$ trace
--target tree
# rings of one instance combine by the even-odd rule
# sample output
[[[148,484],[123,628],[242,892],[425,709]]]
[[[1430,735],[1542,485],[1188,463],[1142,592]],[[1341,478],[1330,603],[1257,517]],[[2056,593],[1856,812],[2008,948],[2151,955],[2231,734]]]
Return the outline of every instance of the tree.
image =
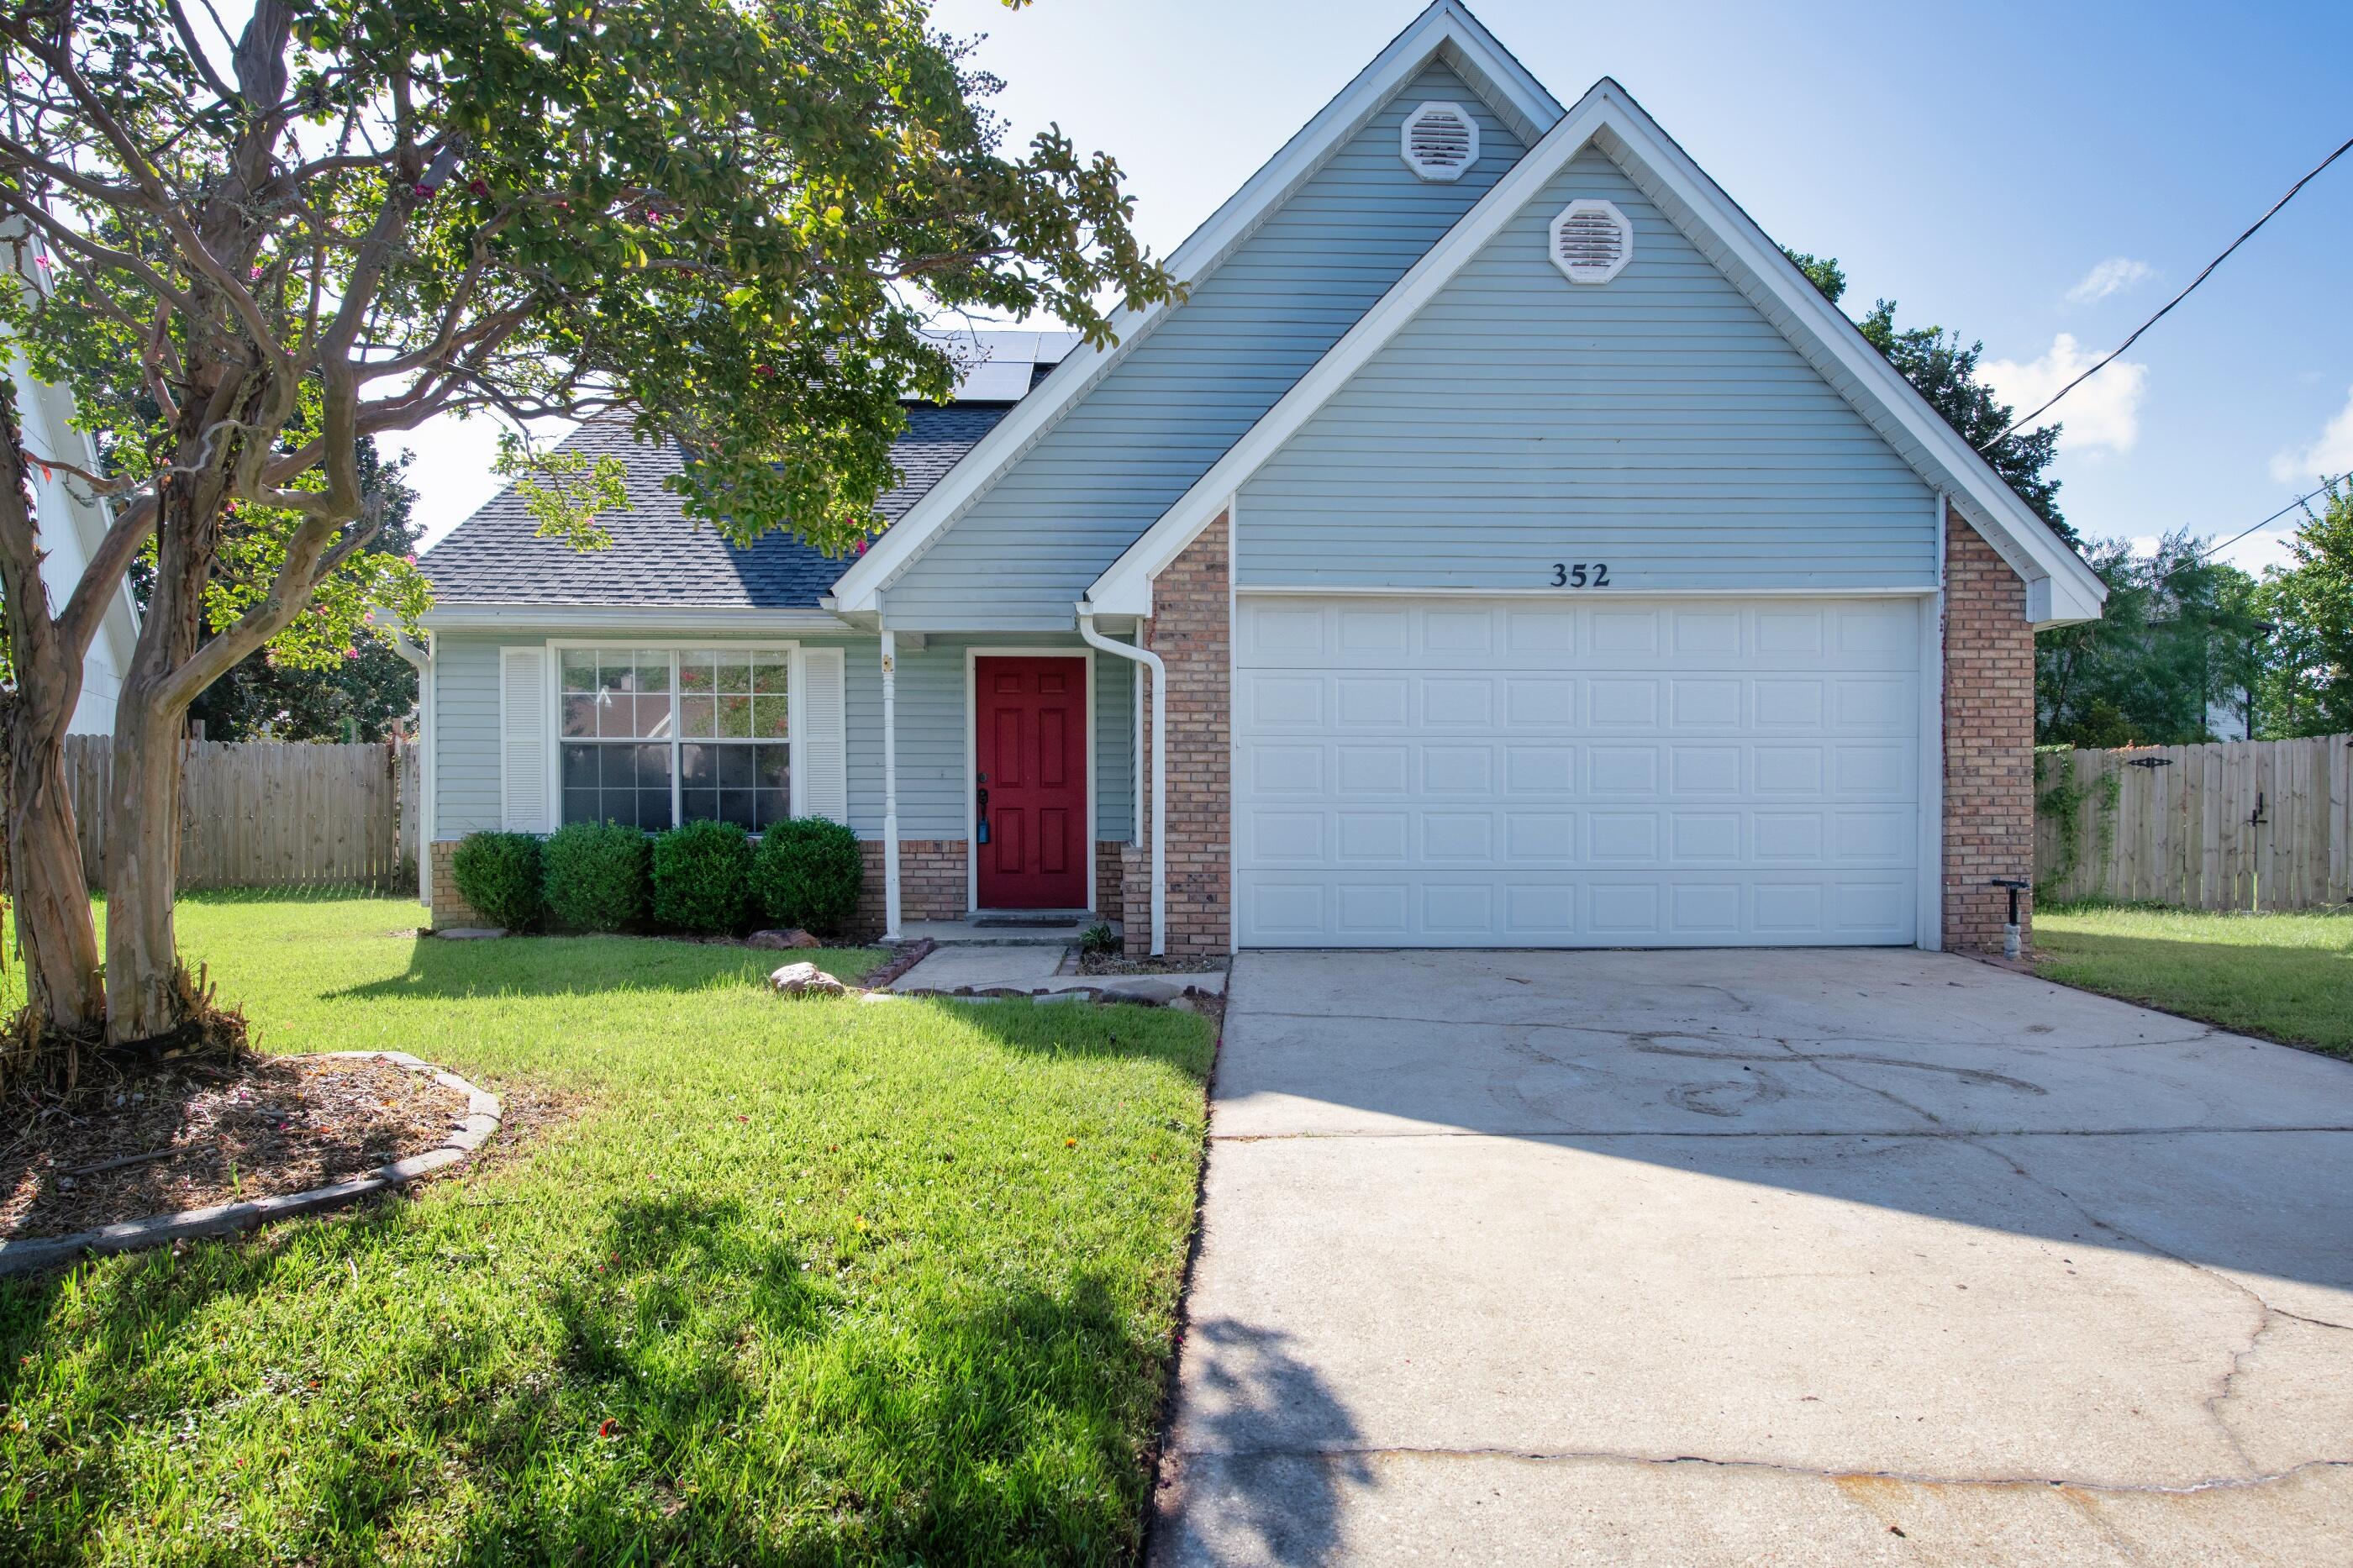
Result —
[[[350,639],[340,648],[323,648],[324,661],[271,645],[249,656],[195,699],[188,716],[204,723],[206,739],[220,741],[269,740],[320,742],[382,740],[416,709],[419,690],[416,668],[395,649],[389,636],[372,627],[351,627]],[[385,464],[371,439],[360,450],[363,489],[381,489],[385,498],[381,528],[364,553],[413,562],[420,531],[411,518],[417,496],[396,466]]]
[[[333,585],[381,528],[385,496],[363,482],[362,442],[454,410],[525,420],[633,407],[642,434],[678,438],[698,459],[672,481],[689,511],[741,540],[783,526],[835,552],[875,531],[902,395],[945,397],[953,367],[921,329],[941,309],[1054,313],[1096,343],[1109,340],[1113,305],[1169,299],[1175,282],[1135,242],[1116,163],[1050,131],[1010,155],[963,47],[929,29],[920,0],[260,0],[233,38],[182,0],[52,0],[0,14],[13,70],[0,85],[0,210],[41,234],[65,277],[7,320],[45,374],[72,381],[89,417],[111,419],[112,468],[76,477],[122,502],[123,526],[153,532],[153,587],[120,702],[107,819],[106,1033],[118,1043],[164,1036],[189,1016],[174,944],[179,731],[195,696],[268,642],[337,647],[327,623],[362,592],[414,616],[422,592],[389,567],[345,593]],[[593,543],[593,519],[552,524]]]
[[[2328,734],[2353,731],[2353,481],[2329,486],[2317,512],[2309,506],[2290,547],[2292,566],[2269,573],[2253,595],[2253,610],[2275,627],[2256,682],[2256,716],[2265,739]]]
[[[2137,554],[2125,541],[2099,542],[2086,557],[2109,591],[2101,619],[2047,631],[2039,637],[2036,682],[2038,741],[2091,748],[2198,743],[2212,738],[2210,714],[2246,689],[2261,625],[2252,595],[2254,580],[2232,566],[2205,559],[2201,542],[2179,532],[2161,540],[2148,555]]]
[[[70,790],[64,771],[65,735],[81,692],[84,659],[139,536],[117,524],[63,607],[53,613],[40,568],[43,552],[13,378],[0,377],[0,611],[5,611],[6,688],[0,695],[0,741],[5,744],[5,799],[7,868],[26,981],[28,1016],[69,1050],[103,1007],[100,960]]]
[[[1934,326],[1898,330],[1894,324],[1896,302],[1883,299],[1856,324],[1863,334],[1973,448],[1980,451],[2000,476],[2072,547],[2080,543],[2056,502],[2060,483],[2047,475],[2062,426],[2055,424],[2004,437],[2015,414],[1976,374],[1984,344]],[[1841,300],[1848,282],[1837,259],[1785,249],[1785,254],[1834,305]]]

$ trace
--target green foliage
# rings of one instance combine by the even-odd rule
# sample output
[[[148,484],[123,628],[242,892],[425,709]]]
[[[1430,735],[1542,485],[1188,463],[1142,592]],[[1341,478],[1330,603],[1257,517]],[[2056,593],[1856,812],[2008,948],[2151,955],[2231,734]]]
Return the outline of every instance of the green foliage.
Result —
[[[514,490],[535,522],[537,537],[563,539],[582,551],[608,549],[612,540],[598,520],[606,511],[631,510],[626,488],[627,468],[617,457],[543,447],[511,430],[500,434],[500,451],[493,471],[514,481]]]
[[[2203,559],[2201,542],[2177,532],[2143,556],[2121,541],[2094,542],[2085,559],[2109,589],[2101,619],[2047,631],[2037,638],[2037,726],[2039,741],[2089,748],[2197,743],[2211,739],[2209,710],[2228,705],[2248,683],[2262,630],[2250,595],[2253,581],[2231,565]]]
[[[383,527],[346,574],[353,591],[323,595],[290,631],[241,662],[195,700],[188,715],[204,722],[207,739],[322,742],[382,740],[417,710],[417,670],[396,651],[388,637],[361,621],[377,590],[367,587],[364,575],[385,568],[400,573],[397,589],[388,580],[379,586],[397,599],[416,588],[415,557],[420,529],[412,517],[416,496],[399,464],[384,461],[372,438],[360,447],[362,484],[384,496]],[[331,647],[342,636],[341,656],[322,661],[292,652],[295,643]],[[224,570],[268,563],[242,555]],[[143,606],[145,573],[133,581]],[[422,599],[410,600],[411,614],[423,609]]]
[[[2037,902],[2043,886],[2062,887],[2073,876],[2081,861],[2083,808],[2087,801],[2095,801],[2098,808],[2098,864],[2105,867],[2114,844],[2116,813],[2120,795],[2120,776],[2113,772],[2103,773],[2094,787],[2087,788],[2078,782],[2073,745],[2037,747],[2034,763],[2036,812],[2053,820],[2061,845],[2057,864],[2041,868],[2037,879]]]
[[[653,917],[659,926],[704,935],[722,934],[737,930],[745,919],[750,901],[753,847],[744,828],[735,823],[704,820],[686,823],[654,837],[651,858]]]
[[[864,856],[855,834],[845,825],[820,818],[793,818],[765,828],[752,870],[754,897],[765,918],[776,924],[799,927],[822,936],[847,931],[854,921],[864,876]]]
[[[1883,299],[1856,324],[1862,332],[1973,448],[1983,451],[1989,464],[2060,536],[2073,545],[2078,540],[2056,504],[2060,483],[2047,476],[2062,426],[2053,423],[1997,441],[2016,416],[1976,374],[1984,345],[1935,326],[1898,329],[1894,322],[1896,302]],[[1842,299],[1848,281],[1837,260],[1784,248],[1784,253],[1834,305]]]
[[[2353,481],[2329,487],[2317,512],[2309,508],[2290,546],[2292,565],[2269,574],[2250,595],[2250,611],[2274,628],[2263,648],[2261,668],[2254,679],[2256,733],[2268,739],[2353,731]]]
[[[1079,940],[1079,947],[1082,953],[1094,956],[1110,956],[1121,952],[1121,939],[1109,923],[1098,921],[1082,932]]]
[[[564,826],[547,838],[542,852],[546,910],[557,927],[572,931],[605,932],[622,931],[638,923],[646,913],[650,889],[651,837],[633,826],[611,823],[576,822]]]
[[[480,830],[464,837],[454,853],[451,868],[459,891],[468,904],[493,926],[513,931],[530,930],[538,921],[543,909],[541,840],[530,834]]]

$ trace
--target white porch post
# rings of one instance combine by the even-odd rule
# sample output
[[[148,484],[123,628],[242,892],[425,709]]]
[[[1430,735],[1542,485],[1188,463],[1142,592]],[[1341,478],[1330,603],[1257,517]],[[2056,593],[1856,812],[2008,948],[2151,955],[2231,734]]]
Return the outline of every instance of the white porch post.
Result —
[[[884,774],[883,844],[885,866],[886,941],[897,942],[902,937],[901,887],[896,781],[895,712],[895,634],[887,626],[881,631],[880,656],[882,699],[882,735]]]

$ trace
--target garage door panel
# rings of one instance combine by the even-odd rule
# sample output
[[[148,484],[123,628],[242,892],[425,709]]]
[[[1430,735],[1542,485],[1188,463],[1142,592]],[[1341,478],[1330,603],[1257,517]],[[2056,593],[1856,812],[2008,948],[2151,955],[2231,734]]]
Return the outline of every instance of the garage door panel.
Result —
[[[1918,612],[1915,601],[1709,603],[1255,601],[1243,599],[1237,633],[1237,927],[1243,944],[1440,946],[1911,942],[1917,899]]]

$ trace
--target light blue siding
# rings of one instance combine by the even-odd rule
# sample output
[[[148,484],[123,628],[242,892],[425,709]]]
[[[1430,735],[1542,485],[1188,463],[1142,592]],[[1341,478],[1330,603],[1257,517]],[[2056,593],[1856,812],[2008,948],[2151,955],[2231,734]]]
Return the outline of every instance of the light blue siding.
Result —
[[[902,650],[897,683],[901,833],[907,838],[962,838],[966,833],[966,642],[933,639],[922,654]],[[438,641],[435,672],[436,837],[455,837],[501,825],[499,672],[501,639],[444,635]],[[842,647],[846,664],[847,771],[851,826],[863,837],[880,837],[883,816],[881,689],[878,638],[800,638],[805,647]],[[1124,661],[1097,655],[1096,782],[1098,837],[1126,840],[1134,828],[1133,680]],[[616,647],[666,646],[678,639],[616,633]],[[1024,637],[1023,647],[1082,648],[1076,637]],[[512,638],[517,646],[545,647],[545,637]]]
[[[1923,481],[1602,153],[1584,151],[1254,476],[1239,498],[1236,582],[1246,586],[1534,588],[1549,584],[1554,562],[1607,562],[1612,587],[1659,590],[1927,587],[1936,582],[1934,499]],[[1548,224],[1572,199],[1612,200],[1636,228],[1632,262],[1609,285],[1572,286],[1547,259]]]
[[[437,638],[435,663],[434,770],[436,798],[432,820],[435,837],[452,837],[501,826],[502,806],[500,743],[499,640],[443,635]]]
[[[967,832],[971,773],[967,757],[967,654],[990,652],[990,641],[933,637],[923,653],[901,652],[896,685],[900,829],[902,837],[963,839]],[[1134,788],[1133,679],[1124,660],[1094,655],[1096,836],[1099,840],[1126,840],[1132,836]],[[850,698],[850,775],[852,824],[863,837],[881,836],[882,791],[880,680],[876,645],[868,643],[863,653],[853,651]],[[1023,648],[1084,648],[1074,636],[1025,637]],[[866,660],[862,682],[857,661]]]
[[[892,624],[913,628],[1067,628],[1073,604],[1103,570],[1220,456],[1519,158],[1525,147],[1451,69],[1434,65],[1404,88],[1021,459],[885,594]],[[1430,99],[1461,103],[1481,121],[1482,158],[1456,183],[1430,183],[1417,177],[1398,155],[1403,117]]]

